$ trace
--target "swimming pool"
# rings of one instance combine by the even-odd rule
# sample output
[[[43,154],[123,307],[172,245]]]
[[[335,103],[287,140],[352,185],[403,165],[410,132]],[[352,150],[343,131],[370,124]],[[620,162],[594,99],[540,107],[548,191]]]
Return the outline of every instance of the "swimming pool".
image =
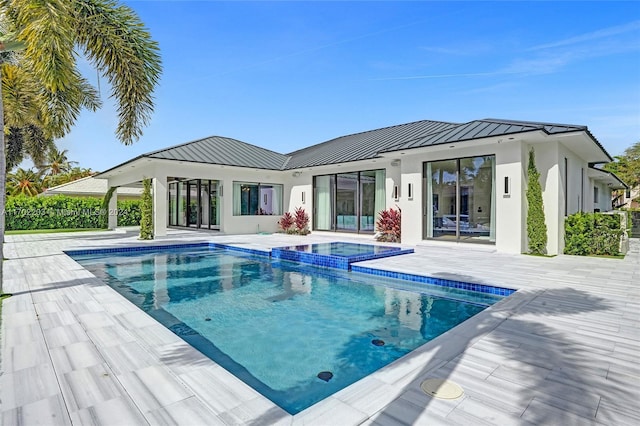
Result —
[[[399,358],[481,311],[502,298],[498,295],[414,283],[275,259],[230,251],[212,246],[119,253],[72,254],[73,258],[186,341],[291,414],[300,411]]]
[[[408,249],[395,246],[387,246],[342,242],[332,242],[328,243],[320,243],[273,248],[271,251],[271,257],[313,264],[319,266],[333,267],[341,269],[350,270],[352,263],[368,260],[413,253],[414,249]]]

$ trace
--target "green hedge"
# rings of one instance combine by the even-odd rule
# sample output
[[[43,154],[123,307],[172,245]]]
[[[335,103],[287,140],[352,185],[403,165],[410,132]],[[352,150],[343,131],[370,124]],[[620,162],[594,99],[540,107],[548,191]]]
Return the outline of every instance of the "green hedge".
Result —
[[[100,228],[100,214],[106,214],[105,210],[101,208],[102,200],[97,198],[80,198],[61,195],[47,197],[7,197],[5,230],[71,229]],[[122,200],[118,203],[118,226],[139,226],[140,218],[139,200]]]
[[[117,202],[118,214],[118,226],[140,226],[141,217],[140,200],[121,200]]]
[[[565,222],[565,246],[564,253],[574,255],[615,255],[619,254],[619,246],[623,231],[621,228],[621,223],[620,216],[616,214],[611,215],[598,213],[577,213],[568,217]]]

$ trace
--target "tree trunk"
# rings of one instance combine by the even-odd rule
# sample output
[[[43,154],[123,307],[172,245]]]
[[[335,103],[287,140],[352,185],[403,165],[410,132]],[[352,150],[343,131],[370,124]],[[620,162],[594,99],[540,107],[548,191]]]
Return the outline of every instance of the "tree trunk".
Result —
[[[4,122],[4,114],[2,94],[2,79],[1,68],[0,71],[0,295],[3,295],[3,262],[4,256],[3,251],[5,228],[6,187],[6,162],[5,145]]]

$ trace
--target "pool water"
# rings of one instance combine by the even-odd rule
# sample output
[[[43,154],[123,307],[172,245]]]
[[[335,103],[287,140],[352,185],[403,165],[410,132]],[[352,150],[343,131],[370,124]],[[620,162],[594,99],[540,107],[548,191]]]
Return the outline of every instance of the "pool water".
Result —
[[[426,285],[421,293],[406,290],[407,284],[401,281],[258,256],[233,252],[217,248],[191,248],[182,250],[74,255],[74,259],[193,346],[291,414],[297,413],[399,358],[481,311],[502,298],[497,295]],[[333,376],[328,382],[317,377],[322,372],[331,372]]]
[[[415,252],[411,249],[392,246],[385,246],[344,242],[332,242],[330,243],[320,243],[273,248],[271,252],[272,257],[288,260],[341,269],[350,270],[352,263],[362,261],[406,254]]]
[[[362,255],[385,253],[390,253],[401,249],[398,247],[380,246],[376,245],[341,242],[333,242],[329,243],[320,243],[287,247],[291,250],[327,255],[342,256],[346,257]]]

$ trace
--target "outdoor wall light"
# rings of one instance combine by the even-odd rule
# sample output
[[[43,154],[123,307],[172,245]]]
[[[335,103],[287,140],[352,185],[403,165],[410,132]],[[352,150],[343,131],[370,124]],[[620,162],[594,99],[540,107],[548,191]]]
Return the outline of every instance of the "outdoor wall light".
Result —
[[[505,176],[504,181],[504,195],[510,195],[510,184],[509,177],[507,176]]]
[[[408,183],[407,192],[407,198],[410,200],[414,199],[413,198],[413,183]]]
[[[292,173],[292,176],[294,177],[298,177],[303,173],[299,171],[296,171]]]
[[[302,204],[305,204],[305,191],[302,191],[301,194],[301,200]]]

